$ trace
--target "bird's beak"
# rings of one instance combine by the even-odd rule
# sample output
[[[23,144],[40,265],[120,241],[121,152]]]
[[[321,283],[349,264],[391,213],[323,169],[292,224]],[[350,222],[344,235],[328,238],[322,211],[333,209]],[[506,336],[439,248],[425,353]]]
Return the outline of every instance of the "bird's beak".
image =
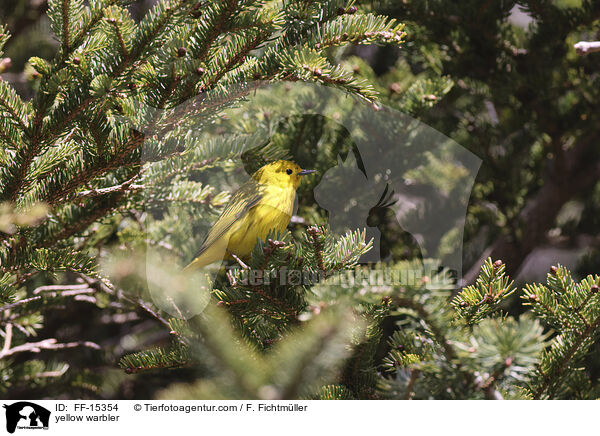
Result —
[[[299,175],[305,175],[309,174],[314,173],[317,171],[315,170],[307,170],[305,169],[298,172]]]

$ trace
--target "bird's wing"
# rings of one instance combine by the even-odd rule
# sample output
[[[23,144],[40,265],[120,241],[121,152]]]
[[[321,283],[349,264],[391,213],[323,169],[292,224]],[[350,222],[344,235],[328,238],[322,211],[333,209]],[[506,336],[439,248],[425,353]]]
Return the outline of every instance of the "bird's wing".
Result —
[[[235,192],[215,224],[213,225],[202,244],[201,247],[194,257],[194,259],[199,256],[216,241],[220,238],[231,228],[234,223],[246,215],[251,208],[255,206],[263,197],[263,187],[252,178]]]

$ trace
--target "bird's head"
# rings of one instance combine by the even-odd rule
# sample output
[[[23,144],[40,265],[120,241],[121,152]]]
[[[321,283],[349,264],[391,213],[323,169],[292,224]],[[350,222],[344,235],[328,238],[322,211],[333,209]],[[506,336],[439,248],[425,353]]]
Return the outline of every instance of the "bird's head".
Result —
[[[261,184],[277,186],[283,188],[290,188],[297,189],[303,176],[315,172],[315,170],[303,170],[298,165],[293,162],[284,160],[279,160],[270,163],[257,170],[252,177]]]

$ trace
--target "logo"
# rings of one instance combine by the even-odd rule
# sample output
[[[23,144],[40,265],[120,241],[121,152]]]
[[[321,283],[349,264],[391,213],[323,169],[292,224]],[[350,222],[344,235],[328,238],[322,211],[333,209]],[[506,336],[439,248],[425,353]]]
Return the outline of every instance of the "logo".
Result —
[[[22,401],[9,405],[4,405],[6,416],[6,428],[9,433],[14,433],[16,429],[48,429],[51,412],[43,407],[31,402]]]

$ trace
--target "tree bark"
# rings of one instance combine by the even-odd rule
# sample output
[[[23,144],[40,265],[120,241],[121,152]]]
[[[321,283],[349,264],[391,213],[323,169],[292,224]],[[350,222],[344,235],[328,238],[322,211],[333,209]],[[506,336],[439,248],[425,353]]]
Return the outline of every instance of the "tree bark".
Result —
[[[547,232],[551,229],[563,205],[582,191],[592,188],[600,178],[600,163],[595,159],[588,159],[587,153],[600,142],[600,138],[595,135],[593,137],[583,138],[574,146],[548,162],[550,169],[545,173],[543,185],[526,203],[518,218],[517,225],[521,233],[517,239],[506,233],[498,237],[467,272],[463,277],[463,284],[469,284],[474,282],[484,261],[490,256],[494,261],[500,259],[506,264],[507,272],[513,276],[517,273],[528,254],[545,240]]]

